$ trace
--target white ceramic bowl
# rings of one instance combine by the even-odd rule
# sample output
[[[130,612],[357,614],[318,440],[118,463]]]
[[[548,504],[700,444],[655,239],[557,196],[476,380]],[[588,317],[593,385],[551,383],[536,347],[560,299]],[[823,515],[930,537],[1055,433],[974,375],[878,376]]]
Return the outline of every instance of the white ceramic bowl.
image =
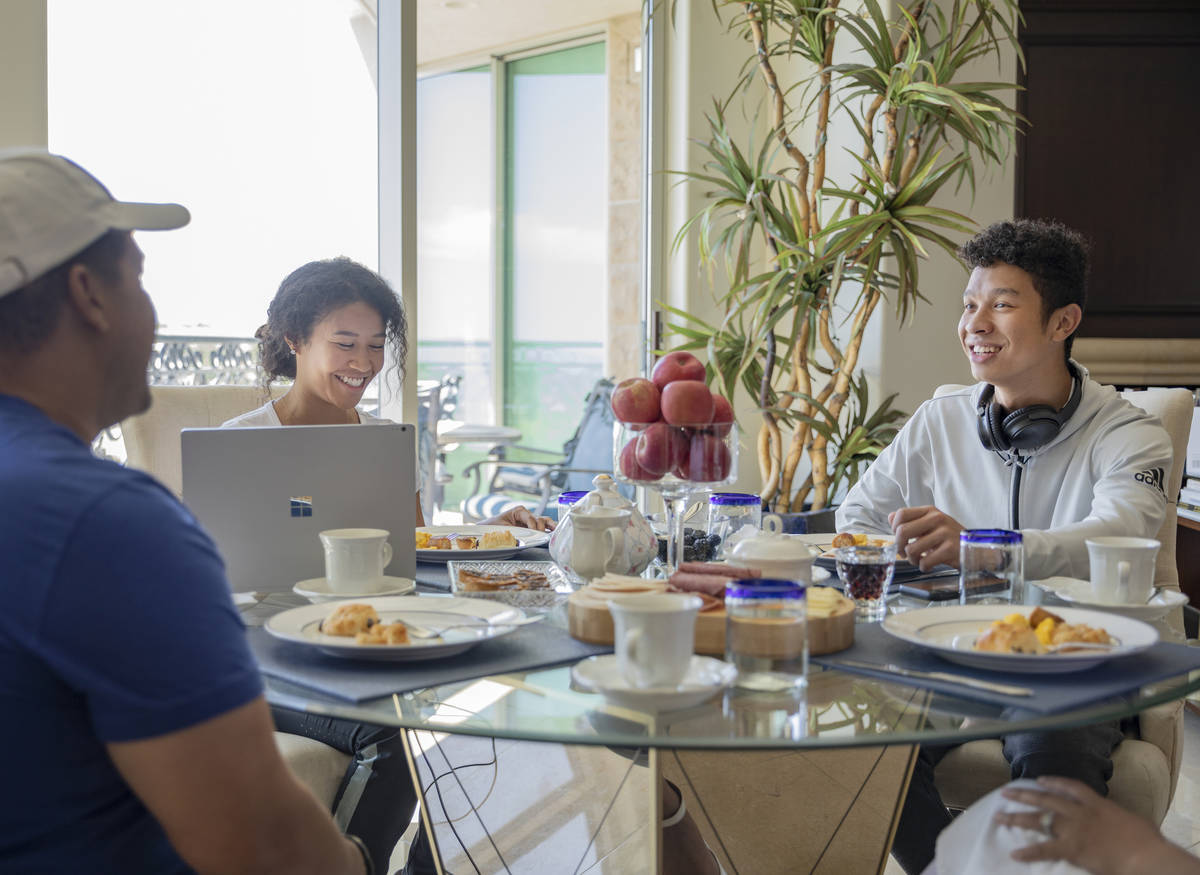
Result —
[[[813,555],[808,545],[784,535],[764,534],[738,542],[734,547],[728,560],[731,564],[760,571],[764,578],[780,578],[811,583],[813,574]]]

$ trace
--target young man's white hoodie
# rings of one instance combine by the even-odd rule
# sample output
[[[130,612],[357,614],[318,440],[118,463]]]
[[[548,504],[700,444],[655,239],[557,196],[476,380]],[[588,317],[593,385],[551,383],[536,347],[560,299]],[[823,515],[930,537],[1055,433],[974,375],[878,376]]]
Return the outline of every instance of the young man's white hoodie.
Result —
[[[1060,575],[1086,579],[1090,574],[1085,538],[1109,535],[1155,537],[1166,512],[1165,482],[1172,463],[1172,442],[1159,420],[1124,400],[1111,386],[1103,386],[1087,378],[1087,371],[1076,365],[1084,376],[1081,404],[1051,443],[1025,454],[1019,508],[1027,580]],[[837,530],[891,534],[887,513],[901,508],[932,505],[967,528],[1010,528],[1010,491],[1014,468],[1009,455],[985,450],[978,436],[976,407],[982,383],[924,402],[849,493],[837,512]]]

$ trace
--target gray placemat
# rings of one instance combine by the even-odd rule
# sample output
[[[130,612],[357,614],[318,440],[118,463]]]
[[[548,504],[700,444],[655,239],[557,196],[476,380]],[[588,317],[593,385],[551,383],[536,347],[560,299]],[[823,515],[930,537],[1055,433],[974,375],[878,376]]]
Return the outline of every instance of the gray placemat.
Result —
[[[587,644],[573,638],[563,629],[544,622],[520,628],[509,635],[483,642],[462,654],[444,659],[409,662],[383,662],[357,661],[324,654],[316,649],[273,638],[261,627],[247,629],[248,640],[263,674],[303,686],[343,700],[359,702],[394,693],[436,686],[489,675],[532,669],[580,659],[599,653],[611,652],[612,647]]]
[[[930,651],[888,635],[877,622],[855,625],[855,644],[847,650],[811,658],[816,664],[950,694],[959,697],[1024,708],[1041,713],[1063,711],[1133,692],[1150,683],[1185,674],[1200,667],[1200,648],[1160,642],[1142,653],[1111,659],[1087,670],[1060,674],[1030,674],[981,670],[953,663]],[[875,663],[891,663],[910,669],[947,672],[975,678],[1032,688],[1034,695],[1014,697],[947,682],[906,677],[841,665],[844,658]]]

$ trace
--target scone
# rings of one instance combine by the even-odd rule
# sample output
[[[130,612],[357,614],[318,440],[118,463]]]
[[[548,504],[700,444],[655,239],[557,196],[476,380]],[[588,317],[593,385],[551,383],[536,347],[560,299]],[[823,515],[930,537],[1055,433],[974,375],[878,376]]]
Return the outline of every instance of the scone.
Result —
[[[354,636],[380,623],[380,619],[375,609],[370,605],[354,603],[346,603],[338,606],[329,617],[322,622],[319,628],[325,634],[337,636]]]
[[[401,623],[394,623],[390,624],[376,623],[367,630],[356,634],[355,639],[358,644],[371,645],[405,645],[409,643],[407,628]]]
[[[490,531],[483,533],[479,545],[479,549],[493,549],[519,546],[519,543],[512,533],[506,530],[500,530],[496,531]]]

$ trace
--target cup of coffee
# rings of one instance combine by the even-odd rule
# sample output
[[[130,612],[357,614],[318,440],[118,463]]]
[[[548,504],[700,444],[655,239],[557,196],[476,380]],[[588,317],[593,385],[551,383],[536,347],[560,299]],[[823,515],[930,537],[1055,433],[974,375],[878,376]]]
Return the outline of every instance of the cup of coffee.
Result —
[[[386,530],[363,528],[328,529],[318,534],[324,547],[326,576],[330,590],[334,592],[357,593],[381,581],[384,570],[392,558],[392,550],[387,541],[390,533]]]
[[[1144,604],[1149,600],[1153,587],[1156,555],[1161,545],[1158,540],[1146,538],[1112,536],[1085,539],[1089,555],[1092,596],[1097,603],[1124,604]]]
[[[644,594],[618,597],[610,600],[608,606],[614,622],[614,647],[621,674],[631,686],[639,688],[674,687],[680,684],[686,675],[693,655],[696,617],[702,605],[700,597],[687,594]]]

